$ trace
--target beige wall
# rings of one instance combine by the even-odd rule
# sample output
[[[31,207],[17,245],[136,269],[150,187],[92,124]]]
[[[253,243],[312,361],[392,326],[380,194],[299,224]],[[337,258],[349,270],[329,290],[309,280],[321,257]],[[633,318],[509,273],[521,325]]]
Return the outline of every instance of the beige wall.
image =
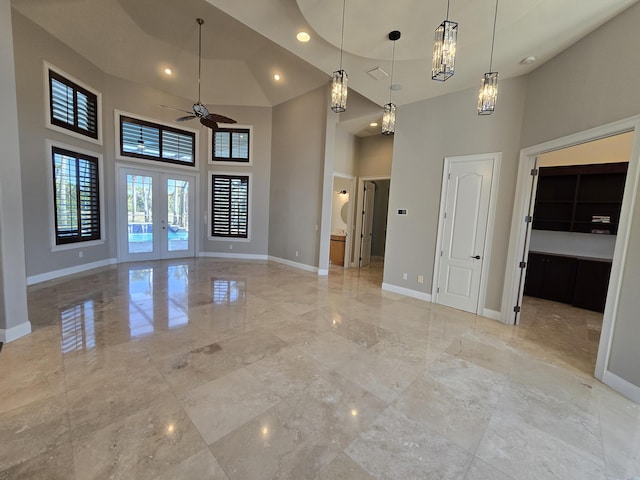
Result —
[[[355,176],[356,172],[357,138],[352,134],[336,126],[335,147],[334,165],[333,170],[334,172],[348,175]]]
[[[27,312],[24,238],[20,159],[20,146],[18,140],[19,128],[16,95],[16,85],[17,79],[15,75],[10,0],[0,0],[0,75],[0,125],[0,143],[2,150],[0,157],[0,238],[0,330],[7,330],[28,323]],[[6,340],[4,332],[0,332],[0,341]]]
[[[391,175],[391,168],[393,153],[394,136],[389,136],[381,134],[358,138],[357,167],[357,177],[369,176],[388,177]]]
[[[430,294],[432,286],[444,157],[495,152],[503,153],[492,250],[493,254],[489,267],[486,308],[500,311],[507,249],[520,145],[520,133],[527,82],[524,77],[501,81],[500,99],[495,113],[486,117],[479,117],[476,110],[477,100],[477,88],[401,107],[398,112],[393,154],[384,278],[385,283]],[[408,209],[408,216],[399,216],[395,214],[398,209]],[[417,284],[418,274],[424,275],[424,284]],[[408,273],[408,280],[402,280],[403,273]]]
[[[326,88],[323,87],[284,103],[273,108],[273,136],[272,144],[269,228],[269,255],[311,266],[317,267],[318,263],[324,165],[324,152],[327,103]]]
[[[522,133],[523,146],[533,145],[635,115],[640,114],[640,92],[637,79],[640,75],[640,57],[637,53],[637,47],[640,43],[640,34],[636,26],[640,23],[640,4],[636,4],[531,74]],[[632,246],[640,245],[640,196],[635,201],[635,208],[630,231],[629,252],[625,263],[608,370],[640,388],[640,349],[636,346],[640,336],[640,300],[637,293],[640,282],[640,252]],[[637,158],[632,158],[630,162],[638,162]],[[619,70],[613,66],[623,66]]]

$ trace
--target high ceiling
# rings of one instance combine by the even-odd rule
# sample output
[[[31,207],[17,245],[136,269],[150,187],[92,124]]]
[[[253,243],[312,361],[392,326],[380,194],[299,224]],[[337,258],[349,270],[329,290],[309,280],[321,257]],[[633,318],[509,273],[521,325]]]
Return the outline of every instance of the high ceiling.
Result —
[[[15,9],[110,74],[154,87],[188,99],[197,97],[197,17],[203,17],[203,102],[211,104],[273,106],[327,83],[333,70],[339,67],[343,0],[11,0]],[[445,83],[432,81],[430,75],[434,29],[446,17],[446,0],[346,0],[343,65],[349,76],[349,86],[375,104],[382,105],[389,100],[389,78],[376,80],[366,73],[377,66],[389,73],[392,45],[386,35],[392,30],[400,30],[403,36],[397,42],[394,81],[401,89],[393,91],[393,102],[401,105],[479,85],[481,74],[488,72],[495,0],[452,0],[449,19],[459,22],[459,41],[455,75]],[[493,65],[502,79],[528,73],[639,0],[510,0],[499,3]],[[312,38],[308,43],[297,42],[296,33],[305,30]],[[535,55],[535,62],[526,66],[519,61]],[[163,72],[168,66],[174,72],[170,77]],[[272,77],[280,73],[280,82]]]

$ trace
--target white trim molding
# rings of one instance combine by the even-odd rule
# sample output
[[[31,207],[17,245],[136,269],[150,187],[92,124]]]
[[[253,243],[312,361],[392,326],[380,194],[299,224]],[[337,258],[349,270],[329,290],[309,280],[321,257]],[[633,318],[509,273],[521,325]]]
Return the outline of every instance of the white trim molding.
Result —
[[[268,255],[258,254],[231,253],[221,252],[201,252],[197,255],[200,257],[214,258],[233,259],[258,260],[265,261],[269,260]]]
[[[603,377],[603,383],[607,385],[622,395],[628,398],[634,402],[640,405],[640,387],[635,385],[620,377],[608,370],[606,370]]]
[[[104,260],[98,261],[57,270],[27,277],[27,284],[28,286],[70,275],[83,272],[97,268],[117,264],[118,262],[116,258],[112,258]]]
[[[308,265],[274,256],[269,255],[268,260],[295,268],[296,268],[314,273],[319,273],[318,267]]]
[[[0,342],[5,343],[9,343],[22,337],[28,335],[32,332],[31,323],[27,321],[15,326],[8,329],[0,329]]]
[[[501,322],[502,320],[502,312],[485,308],[484,308],[481,316],[488,318]]]
[[[430,294],[402,287],[400,287],[387,283],[382,283],[382,290],[383,290],[409,297],[414,298],[428,302],[432,302],[432,298]]]

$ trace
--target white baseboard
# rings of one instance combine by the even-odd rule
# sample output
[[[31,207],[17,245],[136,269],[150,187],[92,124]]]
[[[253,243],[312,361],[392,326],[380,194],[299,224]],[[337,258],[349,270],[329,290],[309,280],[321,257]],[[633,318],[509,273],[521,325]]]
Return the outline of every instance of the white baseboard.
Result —
[[[622,395],[628,398],[634,402],[640,405],[640,386],[635,385],[628,381],[620,377],[608,370],[606,370],[603,377],[603,383],[607,385]]]
[[[27,285],[32,285],[46,281],[85,271],[118,263],[116,258],[107,259],[99,261],[75,266],[40,274],[27,277]]]
[[[427,293],[421,292],[406,288],[393,285],[386,283],[382,283],[382,289],[391,292],[410,297],[426,301],[431,303],[431,295]]]
[[[490,318],[490,319],[502,322],[502,315],[500,311],[497,311],[485,308],[484,310],[483,308],[482,316],[485,317]]]
[[[266,261],[270,258],[266,255],[258,254],[230,253],[222,252],[201,252],[197,255],[200,257],[217,258],[234,259],[261,260]]]
[[[304,264],[285,259],[273,256],[269,256],[268,258],[270,262],[271,261],[289,266],[307,271],[314,273],[320,273],[317,267]]]
[[[319,270],[317,272],[319,276],[326,276],[328,275],[329,271],[328,269],[317,269]]]
[[[0,329],[0,342],[4,343],[8,343],[18,339],[31,333],[31,322],[27,321],[15,326],[8,329]]]

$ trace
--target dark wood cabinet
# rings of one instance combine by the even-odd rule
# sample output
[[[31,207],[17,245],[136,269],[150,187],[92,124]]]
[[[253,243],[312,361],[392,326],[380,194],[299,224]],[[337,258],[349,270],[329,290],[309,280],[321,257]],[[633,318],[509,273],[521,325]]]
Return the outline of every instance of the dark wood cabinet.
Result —
[[[572,304],[577,307],[602,312],[604,311],[611,269],[611,262],[580,259],[578,260],[574,295]]]
[[[618,226],[628,163],[624,162],[608,164],[550,167],[540,167],[539,177],[534,208],[533,229],[608,234],[616,234]],[[608,222],[602,222],[597,219],[608,219]]]
[[[564,303],[571,303],[574,295],[574,286],[576,274],[577,262],[575,258],[553,255],[530,253],[524,291],[525,295],[537,297]]]
[[[525,295],[536,297],[573,305],[577,307],[597,311],[604,311],[611,267],[611,262],[559,255],[530,252],[528,262],[524,290]]]

